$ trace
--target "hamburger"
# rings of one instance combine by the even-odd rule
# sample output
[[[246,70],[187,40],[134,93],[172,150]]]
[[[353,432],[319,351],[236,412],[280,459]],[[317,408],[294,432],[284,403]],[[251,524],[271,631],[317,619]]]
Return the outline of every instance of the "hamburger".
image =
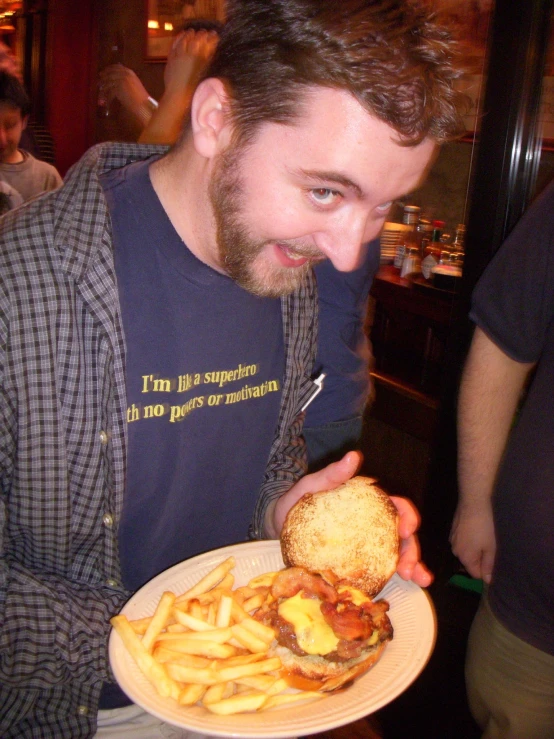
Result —
[[[271,651],[281,659],[284,676],[291,686],[303,689],[335,691],[375,665],[393,635],[393,630],[387,612],[390,605],[383,599],[373,600],[396,570],[399,554],[399,539],[397,529],[397,510],[388,495],[369,478],[357,476],[333,490],[303,496],[287,515],[281,535],[281,550],[286,569],[277,574],[271,587],[272,601],[255,616],[275,629],[276,637]]]

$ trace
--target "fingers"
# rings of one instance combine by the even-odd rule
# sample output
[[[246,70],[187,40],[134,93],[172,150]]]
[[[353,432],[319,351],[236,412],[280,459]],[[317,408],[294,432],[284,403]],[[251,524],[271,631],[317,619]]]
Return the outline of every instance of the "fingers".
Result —
[[[420,559],[420,549],[417,537],[413,534],[402,540],[400,553],[400,557],[397,568],[398,573],[404,580],[412,580],[421,587],[427,587],[433,582],[433,576],[430,571]]]
[[[219,37],[215,31],[199,30],[188,29],[178,34],[173,42],[170,54],[177,56],[185,56],[189,55],[205,59],[209,58],[215,49]]]
[[[406,498],[391,496],[391,500],[397,509],[399,516],[399,521],[398,528],[399,534],[402,539],[406,539],[418,529],[421,521],[419,513],[413,503]]]
[[[421,560],[421,555],[419,542],[415,534],[419,527],[421,519],[416,507],[410,500],[401,497],[391,496],[392,501],[397,509],[399,515],[398,530],[401,540],[400,557],[397,569],[398,574],[405,580],[412,580],[421,587],[428,587],[433,580],[433,575]]]

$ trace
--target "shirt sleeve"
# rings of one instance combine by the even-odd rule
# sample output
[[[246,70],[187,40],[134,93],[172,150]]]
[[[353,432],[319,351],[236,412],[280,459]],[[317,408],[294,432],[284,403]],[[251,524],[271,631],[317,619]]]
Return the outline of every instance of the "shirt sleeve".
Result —
[[[55,550],[56,542],[53,535],[47,537],[48,502],[43,495],[35,499],[31,490],[16,492],[16,459],[19,431],[18,416],[21,412],[8,365],[10,314],[10,295],[4,284],[0,268],[0,681],[1,691],[14,691],[14,695],[22,695],[24,690],[45,690],[76,681],[90,685],[111,679],[107,647],[110,617],[119,610],[129,595],[121,588],[114,588],[103,582],[93,587],[78,576],[77,565],[71,574],[55,572],[45,564],[48,560],[44,548]],[[31,568],[34,556],[42,561],[42,565]],[[44,533],[40,541],[35,535],[39,530]]]
[[[34,545],[29,539],[33,533],[23,529],[18,531],[12,526],[8,536],[8,511],[17,434],[16,414],[17,404],[4,383],[4,364],[7,330],[5,304],[0,293],[0,587],[0,683],[6,689],[46,689],[75,680],[88,683],[109,680],[111,673],[108,661],[107,645],[111,616],[119,611],[127,596],[125,592],[103,585],[92,587],[41,569],[31,572],[19,559],[18,552]],[[27,499],[18,504],[34,507],[30,490]],[[36,520],[40,519],[41,511],[37,504],[34,514]]]
[[[539,358],[554,311],[554,182],[542,194],[530,207],[493,258],[478,283],[473,293],[470,317],[502,351],[517,362],[534,362]]]

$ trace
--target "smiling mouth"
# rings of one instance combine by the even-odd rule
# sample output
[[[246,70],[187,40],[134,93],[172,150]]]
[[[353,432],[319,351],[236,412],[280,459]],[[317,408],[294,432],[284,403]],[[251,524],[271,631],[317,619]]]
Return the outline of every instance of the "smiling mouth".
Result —
[[[275,244],[280,260],[285,266],[298,267],[304,265],[307,261],[314,263],[322,260],[323,258],[321,254],[312,252],[304,253],[296,251],[287,244],[276,242]]]

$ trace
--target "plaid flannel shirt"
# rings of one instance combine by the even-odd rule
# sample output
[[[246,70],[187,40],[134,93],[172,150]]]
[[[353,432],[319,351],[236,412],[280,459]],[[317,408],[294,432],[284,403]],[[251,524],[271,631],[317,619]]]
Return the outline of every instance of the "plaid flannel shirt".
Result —
[[[75,739],[94,735],[98,700],[102,682],[112,679],[107,652],[109,621],[130,595],[120,584],[117,537],[125,484],[126,436],[125,346],[114,269],[109,215],[98,177],[102,172],[163,151],[164,147],[111,144],[93,147],[70,172],[63,187],[23,206],[0,221],[0,737],[7,738]],[[317,333],[316,288],[312,275],[300,290],[282,301],[286,365],[279,419],[252,525],[253,536],[262,537],[266,507],[305,472],[304,445],[299,438],[303,417],[300,408],[314,387],[310,379]]]

